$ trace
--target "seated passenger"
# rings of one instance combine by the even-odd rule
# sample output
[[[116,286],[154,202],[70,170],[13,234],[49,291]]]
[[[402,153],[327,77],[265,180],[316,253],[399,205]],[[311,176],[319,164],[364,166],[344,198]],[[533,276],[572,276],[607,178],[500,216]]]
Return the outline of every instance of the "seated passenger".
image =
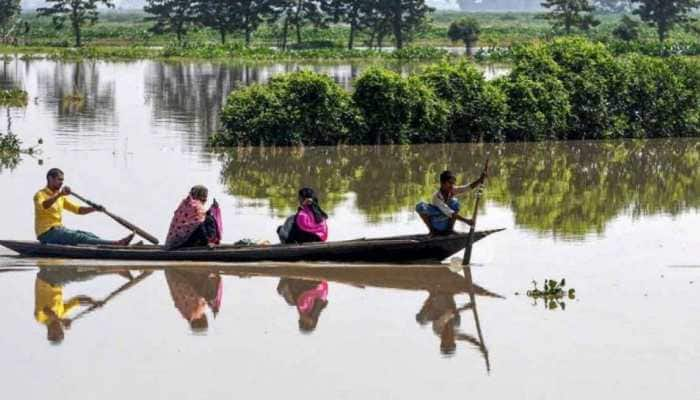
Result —
[[[453,233],[454,224],[458,220],[470,225],[474,224],[472,220],[464,218],[459,214],[460,208],[459,202],[456,197],[477,187],[484,181],[486,176],[484,173],[477,181],[465,186],[456,186],[456,177],[451,171],[444,171],[440,176],[440,189],[434,193],[430,204],[422,202],[416,205],[416,211],[419,215],[430,231],[431,235],[447,235]]]
[[[177,209],[174,213],[170,226],[165,245],[166,249],[171,250],[179,248],[205,246],[212,248],[220,243],[222,235],[222,223],[221,212],[215,199],[210,209],[206,212],[205,207],[208,197],[208,189],[203,186],[194,186],[190,191],[189,195],[182,201]]]
[[[328,237],[328,229],[326,221],[328,216],[321,208],[313,190],[309,188],[304,188],[299,191],[299,203],[300,205],[296,214],[288,218],[283,226],[278,227],[277,231],[282,243],[290,244],[295,243],[325,242]]]

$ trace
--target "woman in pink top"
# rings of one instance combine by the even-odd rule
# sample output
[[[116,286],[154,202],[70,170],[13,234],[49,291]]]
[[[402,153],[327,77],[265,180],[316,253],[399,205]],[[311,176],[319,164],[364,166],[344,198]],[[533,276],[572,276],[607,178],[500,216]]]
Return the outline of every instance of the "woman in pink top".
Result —
[[[304,188],[299,191],[299,201],[300,205],[296,215],[294,223],[287,239],[285,243],[296,243],[325,242],[328,238],[328,229],[326,221],[328,216],[320,207],[319,202],[311,188]]]

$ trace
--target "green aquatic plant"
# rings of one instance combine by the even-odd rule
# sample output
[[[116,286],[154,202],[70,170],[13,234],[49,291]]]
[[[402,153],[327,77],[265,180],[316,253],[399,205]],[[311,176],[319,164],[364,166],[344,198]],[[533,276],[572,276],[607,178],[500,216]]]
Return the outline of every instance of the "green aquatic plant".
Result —
[[[70,92],[71,93],[64,95],[61,101],[61,107],[64,111],[73,112],[77,112],[83,109],[85,102],[85,96],[77,91]]]
[[[25,107],[28,102],[28,94],[26,91],[19,89],[10,89],[8,90],[0,90],[0,106],[9,107]]]
[[[565,299],[572,300],[576,300],[576,291],[572,288],[566,289],[566,280],[562,279],[559,281],[551,279],[545,279],[543,282],[543,288],[539,289],[535,280],[532,281],[533,289],[526,292],[527,296],[533,299],[533,305],[537,305],[537,300],[542,300],[546,308],[553,310],[560,308],[565,311],[566,306]]]

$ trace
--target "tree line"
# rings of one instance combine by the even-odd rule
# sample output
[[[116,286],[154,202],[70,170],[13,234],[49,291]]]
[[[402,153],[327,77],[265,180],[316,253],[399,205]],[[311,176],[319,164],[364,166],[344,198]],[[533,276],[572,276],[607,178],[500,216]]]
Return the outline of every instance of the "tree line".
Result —
[[[219,32],[222,43],[226,43],[226,36],[236,33],[244,35],[246,47],[250,45],[253,34],[262,23],[281,25],[281,48],[286,49],[289,42],[289,36],[295,34],[297,43],[302,43],[302,28],[306,26],[325,28],[331,23],[344,23],[350,27],[347,45],[351,50],[354,46],[357,34],[363,32],[368,34],[368,46],[382,46],[386,37],[393,36],[396,48],[402,48],[419,31],[426,26],[428,15],[434,10],[426,5],[425,0],[206,0],[202,1],[184,0],[147,0],[144,10],[153,16],[149,18],[155,22],[154,31],[158,33],[174,33],[180,43],[189,29],[198,26],[208,27]]]
[[[256,30],[264,23],[278,27],[281,47],[287,49],[290,35],[296,36],[297,45],[303,41],[302,28],[308,26],[322,28],[341,23],[349,27],[347,47],[351,49],[355,46],[357,35],[363,33],[369,47],[382,47],[390,38],[397,48],[402,48],[427,26],[430,14],[434,11],[424,0],[147,0],[144,9],[150,15],[147,19],[154,22],[151,32],[160,33],[172,33],[177,37],[178,43],[182,44],[188,32],[195,27],[207,27],[218,32],[223,44],[230,34],[240,34],[248,47]],[[633,12],[643,21],[656,29],[660,41],[664,41],[675,26],[693,22],[692,11],[700,7],[700,0],[543,0],[541,6],[548,10],[545,17],[553,22],[553,29],[569,34],[577,30],[587,31],[599,24],[595,16],[596,12]],[[76,47],[82,46],[81,30],[84,25],[95,23],[99,18],[98,5],[114,8],[113,0],[45,0],[46,6],[37,9],[39,16],[51,17],[58,30],[68,24],[73,33]],[[15,31],[20,10],[20,0],[0,0],[0,39]],[[473,19],[455,22],[449,36],[455,40],[464,40],[467,46],[474,43],[479,33],[479,24]],[[637,22],[628,18],[623,23],[623,29],[634,30]]]

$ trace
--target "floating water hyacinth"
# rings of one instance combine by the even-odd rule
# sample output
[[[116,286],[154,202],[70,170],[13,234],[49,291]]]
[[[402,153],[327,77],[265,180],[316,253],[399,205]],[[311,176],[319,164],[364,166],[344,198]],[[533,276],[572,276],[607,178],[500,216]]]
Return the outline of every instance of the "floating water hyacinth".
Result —
[[[558,281],[551,279],[544,279],[543,289],[539,289],[537,286],[537,282],[533,280],[533,289],[526,292],[527,296],[533,298],[533,306],[536,306],[538,300],[542,300],[546,308],[552,310],[559,308],[565,311],[566,305],[564,300],[566,296],[570,300],[575,300],[576,291],[572,288],[566,290],[566,280],[562,279]]]

